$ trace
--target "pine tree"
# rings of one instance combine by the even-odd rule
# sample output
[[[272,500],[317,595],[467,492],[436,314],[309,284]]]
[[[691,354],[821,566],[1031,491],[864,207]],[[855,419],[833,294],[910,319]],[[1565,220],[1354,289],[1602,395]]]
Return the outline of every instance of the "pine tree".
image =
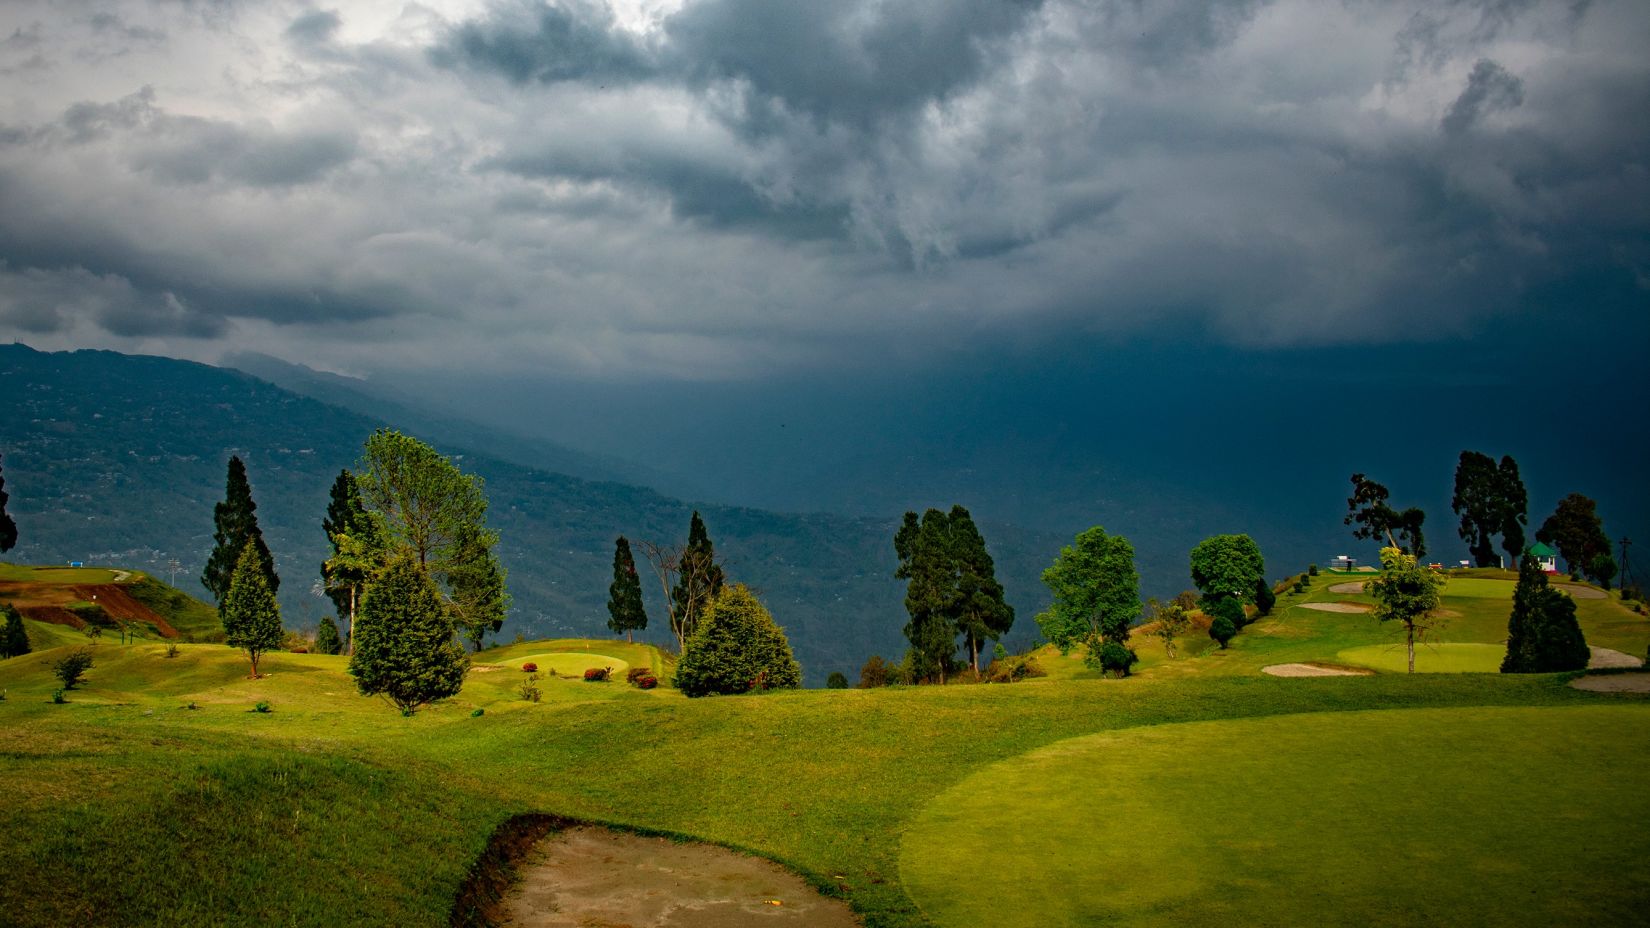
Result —
[[[777,688],[799,687],[802,675],[782,629],[777,626],[769,612],[743,584],[734,584],[721,591],[706,608],[699,628],[686,643],[674,676],[675,685],[687,696],[728,695]]]
[[[609,589],[608,609],[610,616],[607,625],[615,634],[623,633],[632,643],[634,631],[647,628],[647,618],[643,602],[640,581],[628,540],[622,535],[617,538],[613,566],[613,579]]]
[[[495,555],[497,533],[474,524],[460,526],[456,534],[455,555],[447,572],[447,583],[451,592],[450,603],[456,625],[475,651],[482,649],[486,635],[500,630],[507,614],[510,598],[505,585],[505,571]]]
[[[997,641],[1011,629],[1015,617],[1013,608],[1005,602],[1003,585],[995,578],[993,560],[968,510],[960,505],[954,505],[947,519],[951,551],[956,564],[958,616],[957,625],[964,637],[975,676],[979,674],[979,655],[985,641]]]
[[[355,644],[349,668],[362,695],[383,694],[407,716],[431,702],[458,694],[470,661],[461,644],[455,640],[454,622],[437,587],[410,551],[394,559],[368,587],[357,618]]]
[[[265,578],[263,563],[255,544],[249,540],[243,550],[220,608],[226,644],[245,650],[250,658],[252,679],[258,679],[258,661],[262,653],[278,648],[284,635],[277,601]]]
[[[315,649],[318,654],[337,655],[342,652],[343,642],[338,627],[331,616],[324,616],[318,625],[315,643]]]
[[[691,517],[688,541],[681,553],[678,563],[677,583],[672,590],[673,611],[682,641],[692,636],[705,609],[709,603],[722,589],[724,582],[723,568],[716,563],[714,548],[699,513],[695,510]]]
[[[1533,557],[1526,555],[1520,563],[1520,575],[1508,624],[1508,650],[1501,667],[1502,673],[1546,673],[1585,669],[1590,658],[1590,652],[1576,618],[1576,605],[1569,596],[1551,587],[1546,576]]]
[[[7,512],[6,505],[9,500],[9,496],[4,489],[5,483],[2,471],[0,474],[0,552],[5,552],[10,550],[15,546],[18,536],[17,526],[12,518]],[[1,461],[4,456],[0,456]]]
[[[912,670],[913,682],[944,682],[955,664],[956,638],[961,631],[958,626],[959,604],[957,567],[948,517],[937,509],[927,509],[920,521],[914,512],[907,512],[894,540],[899,563],[895,576],[908,581],[905,602],[909,620],[903,630],[910,644],[907,662]]]
[[[263,539],[256,517],[256,504],[253,500],[244,464],[238,456],[232,456],[228,464],[225,500],[214,507],[214,546],[200,581],[221,606],[229,591],[242,552],[248,543],[253,544],[266,585],[271,594],[278,592],[279,584],[272,557]]]
[[[3,632],[0,632],[0,658],[9,658],[31,653],[31,647],[21,615],[15,607],[8,603],[5,607],[5,626]]]
[[[1506,553],[1510,563],[1517,563],[1521,561],[1526,543],[1525,530],[1527,523],[1528,498],[1516,461],[1510,456],[1503,456],[1498,467],[1498,480],[1500,487],[1502,548]]]
[[[368,519],[355,478],[349,470],[343,468],[335,479],[330,489],[330,499],[322,524],[335,558],[340,552],[339,536],[356,536]],[[355,592],[351,582],[358,579],[353,572],[337,566],[331,558],[320,567],[327,595],[334,603],[337,616],[350,615]]]

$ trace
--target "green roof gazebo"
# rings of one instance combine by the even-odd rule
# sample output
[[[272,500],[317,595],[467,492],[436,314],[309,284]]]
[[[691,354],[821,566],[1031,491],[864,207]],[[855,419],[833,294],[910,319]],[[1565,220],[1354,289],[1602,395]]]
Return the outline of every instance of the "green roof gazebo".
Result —
[[[1559,573],[1556,562],[1558,554],[1552,547],[1538,541],[1525,549],[1525,554],[1535,558],[1540,568],[1546,573],[1554,574]]]

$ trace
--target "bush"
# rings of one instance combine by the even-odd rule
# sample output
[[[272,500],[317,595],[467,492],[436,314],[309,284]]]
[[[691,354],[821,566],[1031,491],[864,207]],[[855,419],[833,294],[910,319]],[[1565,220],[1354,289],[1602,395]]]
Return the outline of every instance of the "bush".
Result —
[[[1017,682],[1023,679],[1044,677],[1047,673],[1029,656],[1022,655],[992,661],[983,672],[985,681],[991,683],[1008,683]]]
[[[859,688],[875,688],[887,686],[896,681],[897,675],[897,667],[887,661],[879,655],[872,655],[862,667],[859,684]]]
[[[1221,649],[1226,649],[1230,640],[1236,635],[1237,630],[1231,621],[1224,616],[1217,616],[1211,624],[1209,631],[1210,637],[1218,642]]]
[[[538,704],[543,694],[537,682],[541,679],[537,673],[530,673],[521,683],[518,691],[521,699]]]
[[[1314,564],[1310,564],[1307,572],[1308,576],[1317,576],[1319,572],[1318,567],[1314,562]]]
[[[585,682],[608,682],[610,678],[611,668],[590,668],[585,670],[583,674],[583,678]]]
[[[78,648],[57,661],[52,666],[53,674],[62,682],[64,690],[73,689],[81,680],[86,670],[93,666],[93,658],[90,650],[86,648]]]
[[[52,702],[55,704],[66,704],[65,691],[60,688],[55,690],[52,695]]]
[[[1263,580],[1257,583],[1255,601],[1257,608],[1257,617],[1269,615],[1275,605],[1276,598],[1269,586]]]
[[[537,672],[538,668],[535,662],[527,662],[522,665],[521,670],[526,673],[532,674]]]
[[[1204,612],[1213,618],[1218,617],[1227,619],[1235,630],[1240,629],[1246,624],[1247,618],[1242,601],[1234,597],[1227,596],[1217,598],[1213,602],[1205,601]]]
[[[846,676],[840,672],[832,672],[828,677],[826,685],[827,689],[844,689],[848,688],[848,682]]]
[[[653,676],[651,669],[646,667],[632,667],[627,671],[626,678],[626,682],[633,684],[640,678],[646,676]]]
[[[178,645],[174,642],[169,642],[165,648],[164,655],[165,659],[174,659],[179,655],[180,651]]]
[[[272,710],[272,706],[270,702],[266,701],[258,701],[254,706],[252,711],[261,714],[269,714]]]
[[[332,616],[323,616],[317,628],[315,639],[315,649],[316,653],[331,655],[338,655],[342,653],[343,643],[338,627]]]
[[[1292,588],[1294,593],[1299,594],[1306,592],[1307,587],[1304,583],[1297,581]]]
[[[635,678],[634,685],[643,690],[650,690],[657,687],[658,679],[650,673]]]
[[[785,636],[766,609],[745,585],[735,583],[718,593],[704,613],[696,631],[686,640],[675,674],[675,685],[688,697],[735,694],[768,689],[798,687],[801,682],[801,671]]]
[[[1131,666],[1139,661],[1136,653],[1122,644],[1114,641],[1105,641],[1098,652],[1098,661],[1103,672],[1110,673],[1119,678],[1129,676]]]
[[[478,707],[469,714],[473,718],[485,716],[485,709]]]

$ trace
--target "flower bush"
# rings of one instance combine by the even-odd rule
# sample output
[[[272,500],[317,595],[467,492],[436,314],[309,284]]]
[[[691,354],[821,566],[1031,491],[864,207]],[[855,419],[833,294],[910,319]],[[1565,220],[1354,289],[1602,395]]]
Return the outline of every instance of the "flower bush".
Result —
[[[589,668],[584,671],[583,679],[587,682],[607,682],[610,677],[611,668]]]
[[[637,677],[632,683],[640,689],[647,690],[656,688],[658,684],[658,680],[650,673]]]
[[[538,669],[536,663],[532,662],[527,662],[522,665],[522,671],[528,673],[535,673]]]

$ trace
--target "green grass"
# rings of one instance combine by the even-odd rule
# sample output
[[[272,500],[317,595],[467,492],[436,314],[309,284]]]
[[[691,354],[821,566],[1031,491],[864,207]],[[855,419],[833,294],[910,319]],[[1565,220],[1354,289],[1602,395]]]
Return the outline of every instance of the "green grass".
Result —
[[[166,619],[187,641],[221,641],[224,633],[217,611],[212,605],[201,601],[146,574],[134,572],[132,580],[124,585],[131,596]]]
[[[1416,647],[1415,673],[1498,673],[1507,649],[1501,644],[1459,643],[1421,644]],[[1343,650],[1336,655],[1339,663],[1397,673],[1408,672],[1407,649],[1400,644],[1387,645],[1373,645]]]
[[[1640,865],[1650,841],[1641,825],[1650,811],[1638,774],[1650,752],[1650,710],[1643,706],[1592,706],[1583,708],[1460,709],[1324,714],[1141,728],[1068,740],[977,771],[931,801],[917,817],[904,841],[900,869],[909,892],[939,926],[1328,924],[1433,925],[1636,924],[1650,895],[1650,874]]]
[[[113,583],[117,575],[116,571],[104,568],[74,568],[63,566],[19,565],[0,562],[0,581],[13,581],[76,585],[91,585]]]

